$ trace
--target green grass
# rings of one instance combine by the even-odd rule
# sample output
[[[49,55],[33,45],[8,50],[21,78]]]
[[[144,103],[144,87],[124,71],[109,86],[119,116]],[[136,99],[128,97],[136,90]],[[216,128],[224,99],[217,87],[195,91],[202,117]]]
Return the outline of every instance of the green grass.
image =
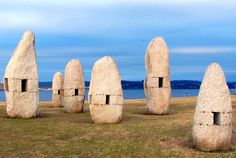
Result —
[[[147,114],[144,100],[135,100],[125,101],[124,106],[123,121],[118,124],[93,124],[89,112],[87,103],[85,106],[85,112],[75,114],[63,113],[62,108],[53,108],[51,103],[40,103],[41,117],[32,119],[13,119],[7,118],[4,103],[0,103],[0,157],[103,157],[138,157],[142,158],[147,157],[236,157],[236,142],[235,137],[236,133],[236,121],[233,121],[233,133],[232,150],[221,152],[204,152],[198,151],[193,148],[191,133],[193,115],[196,98],[180,98],[178,99],[172,99],[169,115],[157,116]],[[236,111],[236,97],[233,97],[233,101],[234,115]],[[235,114],[232,120],[236,120]]]

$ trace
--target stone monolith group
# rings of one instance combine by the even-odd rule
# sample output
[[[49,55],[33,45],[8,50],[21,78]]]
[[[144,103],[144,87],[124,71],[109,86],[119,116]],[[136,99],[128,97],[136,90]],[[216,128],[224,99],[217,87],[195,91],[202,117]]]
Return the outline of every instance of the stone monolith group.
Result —
[[[145,58],[145,62],[146,74],[147,74],[146,78],[144,82],[144,86],[145,94],[147,102],[147,107],[148,111],[152,114],[166,114],[168,111],[169,104],[171,95],[170,74],[169,59],[169,53],[167,45],[162,37],[155,37],[150,43],[147,49]]]
[[[90,86],[88,96],[89,96],[88,101],[89,99],[90,112],[93,122],[98,123],[116,123],[121,121],[122,117],[123,95],[123,93],[121,83],[121,78],[119,73],[118,68],[113,58],[109,57],[110,56],[105,56],[96,62],[94,65],[91,78]]]
[[[63,74],[60,72],[56,72],[54,75],[52,85],[52,101],[54,106],[57,107],[61,107],[62,105],[63,89]]]
[[[82,66],[79,60],[74,60],[76,59],[72,60],[67,64],[64,75],[64,79],[63,90],[64,88],[63,101],[64,111],[67,112],[83,112],[84,103],[85,93],[85,89],[84,74]]]
[[[25,32],[22,38],[14,52],[8,64],[5,72],[4,81],[4,86],[6,98],[6,103],[7,113],[10,117],[14,117],[27,118],[35,117],[39,114],[38,99],[39,101],[38,92],[38,70],[36,58],[35,43],[35,38],[33,32]]]
[[[228,149],[230,147],[232,131],[232,113],[231,96],[227,85],[225,79],[224,72],[218,64],[214,63],[208,67],[203,79],[197,101],[194,117],[193,130],[192,129],[194,143],[197,149],[204,151],[211,151]]]

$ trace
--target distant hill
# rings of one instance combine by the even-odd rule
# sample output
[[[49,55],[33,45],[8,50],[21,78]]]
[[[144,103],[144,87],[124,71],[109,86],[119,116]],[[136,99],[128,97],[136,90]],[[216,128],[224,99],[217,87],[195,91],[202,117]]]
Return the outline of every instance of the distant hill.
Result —
[[[171,85],[172,89],[199,89],[201,84],[201,81],[187,80],[173,80],[175,81],[171,81]],[[122,80],[122,85],[123,89],[143,89],[143,80],[141,81],[128,81]],[[39,87],[42,88],[51,88],[52,86],[52,82],[39,82]],[[236,82],[227,82],[229,88],[231,89],[235,89],[236,87]],[[85,85],[88,89],[89,85],[89,81],[85,81]],[[0,83],[0,90],[3,90],[3,85],[4,84]]]

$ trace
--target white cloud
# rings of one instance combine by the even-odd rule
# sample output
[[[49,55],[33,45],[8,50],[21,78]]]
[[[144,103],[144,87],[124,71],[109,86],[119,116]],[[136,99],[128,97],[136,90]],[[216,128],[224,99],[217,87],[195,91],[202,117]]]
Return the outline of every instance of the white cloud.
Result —
[[[22,12],[20,13],[8,11],[4,11],[0,12],[0,20],[4,22],[0,27],[3,28],[12,28],[26,26],[28,25],[33,26],[41,27],[43,24],[43,17],[36,13],[32,12]]]
[[[227,47],[221,46],[223,47],[184,47],[174,48],[170,49],[171,54],[172,53],[181,54],[207,54],[224,53],[232,53],[236,52],[236,47]]]
[[[235,32],[236,4],[235,0],[216,1],[214,0],[123,0],[72,0],[68,1],[64,0],[0,0],[0,59],[2,63],[7,63],[22,33],[26,30],[32,30],[36,35],[36,39],[40,36],[40,40],[36,40],[37,47],[37,55],[39,58],[39,66],[40,70],[46,69],[52,65],[61,69],[70,58],[80,58],[86,68],[91,68],[96,59],[104,55],[112,55],[116,58],[121,70],[126,76],[134,79],[135,77],[140,78],[140,74],[144,74],[144,62],[143,57],[149,40],[157,35],[163,36],[168,42],[168,46],[179,46],[183,45],[187,47],[173,47],[169,52],[178,54],[207,54],[222,53],[217,55],[217,59],[225,55],[224,53],[231,53],[236,52],[236,47],[231,47],[235,42]],[[181,57],[172,59],[173,63],[177,62],[181,64],[186,63],[187,67],[177,67],[173,66],[173,73],[180,74],[196,72],[196,74],[201,73],[205,71],[205,67],[191,67],[191,65],[198,63],[202,61],[202,56],[199,55],[196,61],[192,61],[192,56],[181,59],[182,55],[172,55]],[[230,61],[234,59],[229,56],[222,61],[233,65]],[[213,55],[208,59],[203,59],[211,63]],[[202,45],[209,44],[206,46]]]
[[[69,0],[71,1],[61,0],[8,0],[0,2],[0,21],[4,22],[0,26],[0,32],[5,31],[16,31],[28,29],[38,32],[48,33],[99,34],[105,34],[107,30],[112,29],[114,34],[118,35],[122,32],[127,35],[130,31],[130,28],[140,28],[144,29],[148,27],[157,28],[160,30],[175,26],[186,26],[190,23],[194,24],[195,23],[200,24],[206,22],[210,19],[213,21],[225,19],[230,15],[227,14],[233,15],[228,8],[233,8],[236,3],[230,0],[226,3],[220,2],[216,2],[212,0],[165,0],[167,1],[159,0],[100,0],[93,1],[77,0]],[[228,10],[224,12],[224,18],[220,18],[223,14],[218,15],[214,9],[218,11],[218,7],[214,8],[214,6],[220,6],[222,10]],[[202,9],[207,7],[207,12],[212,12],[212,14],[201,13],[206,16],[201,16],[198,11]]]
[[[100,47],[63,47],[48,47],[46,48],[42,48],[36,49],[37,55],[37,57],[42,58],[51,58],[49,57],[55,58],[59,58],[67,56],[71,56],[86,57],[91,58],[91,54],[94,57],[107,52],[112,52],[116,51],[114,48]],[[3,58],[9,58],[12,54],[14,51],[14,49],[1,49],[0,53],[0,57]]]
[[[175,65],[171,67],[171,71],[174,73],[179,73],[177,74],[186,73],[201,73],[205,71],[206,67],[207,66],[203,66],[195,65],[196,66],[189,65],[185,66],[181,65]]]
[[[104,48],[98,47],[94,48],[88,47],[59,47],[55,48],[47,48],[39,49],[37,50],[38,56],[39,57],[47,58],[50,57],[57,57],[74,56],[83,57],[87,57],[91,58],[91,55],[95,56],[100,54],[101,53],[107,52],[113,50],[110,48]]]
[[[81,0],[70,0],[69,2],[66,0],[41,0],[33,0],[35,1],[29,0],[9,0],[7,1],[2,1],[1,4],[8,4],[19,5],[40,6],[50,5],[61,6],[73,6],[77,5],[82,6],[91,6],[91,5],[99,7],[100,6],[106,6],[122,4],[123,5],[169,5],[180,5],[189,4],[193,5],[200,4],[213,4],[211,5],[218,4],[213,0],[168,0],[162,1],[164,0],[128,0],[130,1],[124,0],[93,0],[89,1]],[[220,2],[221,4],[225,4],[234,2],[234,0],[226,0],[228,1]]]

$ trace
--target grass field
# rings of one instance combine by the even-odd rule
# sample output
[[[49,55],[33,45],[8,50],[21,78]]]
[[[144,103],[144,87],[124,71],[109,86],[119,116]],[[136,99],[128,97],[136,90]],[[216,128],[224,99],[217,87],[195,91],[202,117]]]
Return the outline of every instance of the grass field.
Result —
[[[184,98],[172,99],[169,114],[161,116],[149,115],[147,114],[144,100],[128,100],[124,102],[123,119],[121,123],[117,124],[93,124],[91,120],[87,103],[84,113],[74,114],[63,113],[62,108],[53,108],[51,103],[40,103],[41,117],[33,119],[13,119],[7,118],[4,103],[0,103],[0,157],[103,157],[131,157],[135,158],[154,157],[236,157],[236,96],[232,98],[233,102],[233,133],[232,148],[230,151],[218,152],[203,152],[195,150],[192,143],[191,132],[193,115],[196,98]]]

